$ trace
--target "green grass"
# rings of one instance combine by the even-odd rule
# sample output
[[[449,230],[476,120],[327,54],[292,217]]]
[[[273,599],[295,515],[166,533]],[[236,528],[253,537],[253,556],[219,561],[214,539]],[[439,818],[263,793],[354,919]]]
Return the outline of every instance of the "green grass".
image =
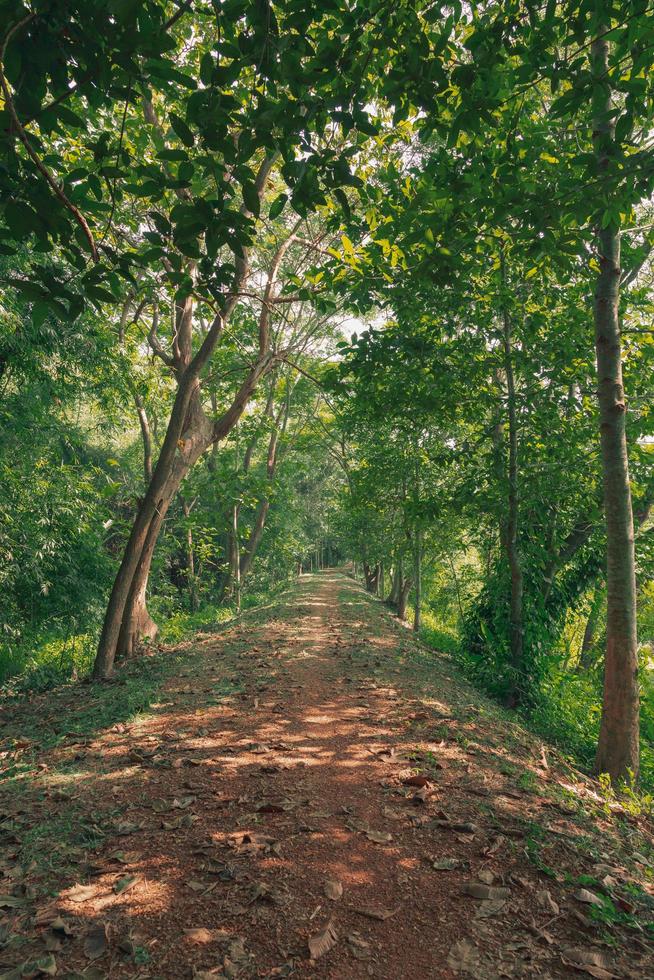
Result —
[[[559,658],[552,658],[552,666],[548,674],[543,677],[530,705],[520,710],[517,715],[525,728],[557,747],[570,762],[588,771],[592,769],[599,731],[601,711],[601,687],[598,677],[592,673],[578,673],[573,670],[561,668]],[[651,810],[654,787],[654,683],[649,672],[644,671],[643,692],[641,707],[641,761],[639,803],[634,805],[645,811]],[[423,626],[419,637],[432,649],[452,655],[468,678],[480,690],[485,690],[462,656],[456,631],[449,625],[441,622],[429,611],[423,615]]]

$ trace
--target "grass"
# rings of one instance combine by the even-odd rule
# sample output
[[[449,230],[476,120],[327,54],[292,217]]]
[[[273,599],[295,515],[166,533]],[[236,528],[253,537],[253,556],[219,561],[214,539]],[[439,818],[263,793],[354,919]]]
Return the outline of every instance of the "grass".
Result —
[[[98,811],[93,808],[95,770],[93,758],[101,758],[94,752],[88,769],[83,745],[120,723],[132,725],[157,710],[159,702],[170,698],[164,686],[168,680],[194,676],[200,672],[204,652],[186,649],[176,652],[166,651],[136,660],[122,667],[116,681],[108,684],[83,683],[64,686],[47,693],[27,695],[15,694],[4,699],[9,708],[2,747],[11,751],[12,745],[23,746],[18,759],[0,773],[2,795],[14,817],[3,822],[3,832],[15,835],[21,866],[34,868],[44,892],[55,894],[54,885],[73,872],[88,852],[97,849],[105,838],[105,829],[122,814],[117,810]],[[225,677],[217,681],[212,692],[203,694],[204,703],[214,703],[238,690],[241,678],[231,677],[227,669]],[[73,749],[41,773],[38,764],[45,750],[72,745]],[[177,692],[177,704],[184,704],[185,697]],[[20,722],[11,719],[13,707]],[[76,742],[80,742],[80,756],[75,752]],[[188,695],[194,704],[196,695]]]
[[[518,710],[517,716],[525,728],[554,746],[573,764],[587,771],[592,769],[599,731],[601,711],[601,688],[596,675],[553,666],[548,675],[544,677],[530,706]],[[654,681],[650,672],[644,671],[643,693],[641,707],[641,761],[639,791],[625,785],[621,794],[621,802],[626,802],[633,812],[654,812],[654,744],[650,735],[654,729]],[[467,669],[468,664],[460,654],[460,645],[456,632],[450,624],[440,622],[435,615],[428,611],[423,614],[423,627],[420,633],[421,640],[433,649],[453,657],[477,689],[482,690],[478,678]],[[554,666],[560,662],[553,657]],[[506,717],[517,718],[515,713]]]

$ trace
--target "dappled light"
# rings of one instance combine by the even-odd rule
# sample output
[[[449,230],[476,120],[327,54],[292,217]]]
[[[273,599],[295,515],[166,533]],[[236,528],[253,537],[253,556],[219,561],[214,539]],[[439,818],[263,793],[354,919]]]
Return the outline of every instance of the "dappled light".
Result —
[[[325,959],[325,977],[407,977],[407,949],[411,950],[411,976],[449,976],[448,955],[465,936],[484,959],[484,977],[500,968],[519,974],[566,975],[558,951],[577,942],[574,895],[565,875],[593,874],[599,859],[616,874],[626,858],[601,797],[588,791],[584,779],[563,778],[555,754],[522,730],[504,728],[491,704],[453,678],[448,660],[419,650],[376,601],[361,595],[353,619],[348,611],[358,585],[341,573],[309,576],[275,607],[275,639],[268,637],[265,612],[256,611],[222,634],[202,639],[180,664],[169,663],[151,707],[105,728],[69,736],[66,729],[91,692],[82,689],[51,716],[34,715],[33,740],[49,736],[34,768],[15,778],[15,792],[5,803],[24,869],[5,858],[5,876],[17,889],[17,905],[5,915],[12,935],[20,938],[20,963],[51,949],[59,965],[82,974],[90,961],[110,977],[133,977],[137,959],[158,976],[188,976],[188,962],[198,974],[236,955],[241,976],[318,975],[309,950],[322,929],[337,938]],[[551,944],[537,942],[524,907],[553,934]],[[634,850],[647,849],[643,826],[627,830]],[[79,838],[78,825],[91,825],[95,840]],[[24,709],[16,708],[10,725],[24,726]]]
[[[580,975],[602,980],[654,979],[654,0],[0,0],[0,980],[275,980],[553,980]]]

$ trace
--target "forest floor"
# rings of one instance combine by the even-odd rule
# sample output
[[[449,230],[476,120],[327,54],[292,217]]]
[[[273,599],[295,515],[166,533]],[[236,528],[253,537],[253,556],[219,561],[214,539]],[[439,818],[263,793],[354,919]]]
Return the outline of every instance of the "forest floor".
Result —
[[[328,571],[303,579],[272,606],[245,614],[238,623],[130,664],[111,685],[78,684],[4,704],[0,752],[0,974],[5,977],[169,978],[240,977],[400,978],[499,977],[654,977],[654,846],[650,821],[602,800],[596,786],[460,679],[451,660],[424,648],[358,585],[341,572]]]

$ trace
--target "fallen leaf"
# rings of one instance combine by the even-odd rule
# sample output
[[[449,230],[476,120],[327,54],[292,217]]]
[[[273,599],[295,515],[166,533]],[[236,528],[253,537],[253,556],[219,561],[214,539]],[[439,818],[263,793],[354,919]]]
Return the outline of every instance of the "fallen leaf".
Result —
[[[108,941],[108,930],[106,924],[102,923],[98,923],[89,930],[84,939],[84,953],[90,959],[96,959],[102,956],[106,952]]]
[[[380,921],[384,921],[393,916],[399,911],[400,905],[394,909],[386,909],[370,906],[365,906],[363,907],[353,908],[352,911],[363,916]]]
[[[341,882],[337,880],[326,880],[324,886],[324,892],[327,898],[333,901],[335,901],[341,898],[343,894],[343,886]]]
[[[33,965],[36,973],[53,976],[57,975],[57,964],[54,955],[48,954],[49,955],[39,958]],[[25,973],[21,973],[21,976],[25,976]]]
[[[127,875],[117,880],[113,886],[113,891],[117,894],[121,894],[132,888],[138,882],[138,876],[134,875]]]
[[[510,897],[510,889],[502,887],[496,887],[487,885],[482,883],[470,882],[463,885],[463,893],[479,900],[502,900]]]
[[[186,929],[184,933],[185,937],[190,943],[199,945],[208,944],[214,940],[214,931],[203,927]]]
[[[588,904],[599,906],[603,905],[602,899],[594,893],[587,889],[581,888],[576,892],[574,897],[579,901]]]
[[[445,819],[435,819],[426,826],[432,826],[457,832],[462,832],[472,834],[476,833],[478,828],[477,825],[471,822],[456,822]]]
[[[600,980],[611,980],[618,976],[612,970],[607,957],[600,951],[588,948],[570,948],[562,951],[561,958],[565,966],[571,966]]]
[[[411,802],[415,805],[420,805],[425,803],[430,795],[432,791],[430,786],[427,785],[415,791],[417,792],[411,797]]]
[[[308,944],[311,959],[316,960],[323,956],[335,946],[338,940],[338,935],[333,924],[333,920],[330,919],[323,930],[309,937]]]
[[[197,797],[193,795],[189,795],[178,799],[176,798],[172,800],[171,808],[176,809],[185,809],[192,805],[196,801]]]
[[[558,915],[560,910],[557,902],[555,902],[550,893],[549,890],[543,889],[536,893],[536,897],[537,901],[541,907],[551,912],[555,915]]]
[[[428,778],[422,775],[413,775],[403,779],[402,784],[407,786],[420,787],[420,788],[428,786],[430,782]]]
[[[447,965],[454,973],[467,973],[476,976],[479,965],[479,954],[475,946],[467,939],[461,939],[450,950],[447,960]]]
[[[356,959],[363,960],[368,959],[371,955],[371,951],[370,944],[367,942],[355,932],[353,932],[347,936],[347,941],[350,947],[350,951]]]
[[[61,916],[57,915],[50,923],[50,928],[54,931],[62,934],[66,936],[71,936],[74,931],[71,922],[62,918]]]
[[[129,835],[143,828],[142,825],[134,822],[122,821],[117,824],[115,831],[118,835],[125,836]]]
[[[506,905],[506,901],[501,899],[499,900],[482,900],[477,909],[475,916],[475,920],[480,920],[492,917],[498,914],[503,910]]]
[[[73,902],[80,903],[87,901],[96,896],[98,889],[96,885],[87,885],[77,884],[68,890],[66,897]]]
[[[389,833],[369,829],[364,832],[367,839],[376,843],[389,843],[392,839],[392,835]]]
[[[435,870],[453,870],[461,866],[462,862],[458,859],[454,858],[443,858],[445,859],[433,860],[431,863],[431,867]]]
[[[279,893],[269,885],[263,882],[255,882],[250,889],[250,905],[258,901],[274,905],[281,904],[281,897]]]
[[[0,895],[0,908],[18,908],[24,906],[24,899],[16,896],[8,895]]]

